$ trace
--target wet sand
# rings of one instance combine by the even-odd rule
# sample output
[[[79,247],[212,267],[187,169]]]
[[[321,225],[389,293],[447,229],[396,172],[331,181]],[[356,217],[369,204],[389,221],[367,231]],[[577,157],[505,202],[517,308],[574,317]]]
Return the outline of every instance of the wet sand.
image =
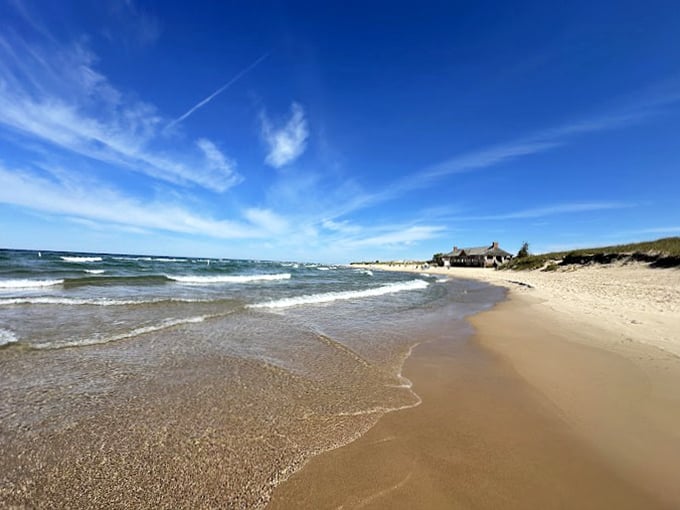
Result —
[[[680,466],[680,439],[675,424],[680,423],[680,405],[676,390],[680,385],[680,365],[675,355],[631,340],[615,350],[606,341],[612,332],[572,320],[534,296],[511,290],[510,300],[470,319],[477,332],[466,342],[443,338],[418,346],[403,370],[424,402],[419,407],[385,415],[374,428],[355,442],[315,458],[274,492],[270,508],[679,508],[680,490],[674,480]]]

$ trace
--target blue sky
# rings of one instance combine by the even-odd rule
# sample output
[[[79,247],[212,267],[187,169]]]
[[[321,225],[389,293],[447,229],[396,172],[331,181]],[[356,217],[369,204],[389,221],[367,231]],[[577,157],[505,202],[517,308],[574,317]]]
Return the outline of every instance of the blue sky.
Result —
[[[677,2],[169,2],[113,1],[51,2],[0,0],[0,247],[340,262],[357,260],[426,258],[457,246],[479,246],[495,240],[514,253],[526,239],[535,252],[649,239],[680,234],[680,9]]]

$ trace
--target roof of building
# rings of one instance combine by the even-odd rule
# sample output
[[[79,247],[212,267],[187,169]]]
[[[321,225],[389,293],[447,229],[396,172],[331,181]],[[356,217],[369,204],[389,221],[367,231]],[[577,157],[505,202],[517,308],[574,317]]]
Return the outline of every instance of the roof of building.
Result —
[[[444,257],[478,256],[512,256],[512,254],[498,247],[494,244],[489,246],[475,247],[456,249],[448,253],[444,254]]]

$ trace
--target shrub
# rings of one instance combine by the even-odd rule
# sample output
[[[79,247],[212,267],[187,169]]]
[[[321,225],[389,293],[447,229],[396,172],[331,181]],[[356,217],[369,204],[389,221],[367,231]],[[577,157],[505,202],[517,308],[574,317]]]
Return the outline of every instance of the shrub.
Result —
[[[524,258],[528,256],[529,256],[529,243],[525,241],[518,252],[516,257],[519,258]]]

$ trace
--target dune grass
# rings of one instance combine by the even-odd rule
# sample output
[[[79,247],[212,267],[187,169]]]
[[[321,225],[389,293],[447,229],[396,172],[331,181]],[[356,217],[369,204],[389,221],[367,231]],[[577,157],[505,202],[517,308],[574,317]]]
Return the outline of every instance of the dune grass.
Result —
[[[630,260],[647,262],[654,267],[675,267],[680,266],[680,237],[670,237],[653,241],[629,244],[582,249],[533,255],[514,259],[502,267],[506,269],[519,270],[531,270],[545,267],[545,270],[554,270],[561,266],[572,264],[603,263],[609,263],[619,260]]]

